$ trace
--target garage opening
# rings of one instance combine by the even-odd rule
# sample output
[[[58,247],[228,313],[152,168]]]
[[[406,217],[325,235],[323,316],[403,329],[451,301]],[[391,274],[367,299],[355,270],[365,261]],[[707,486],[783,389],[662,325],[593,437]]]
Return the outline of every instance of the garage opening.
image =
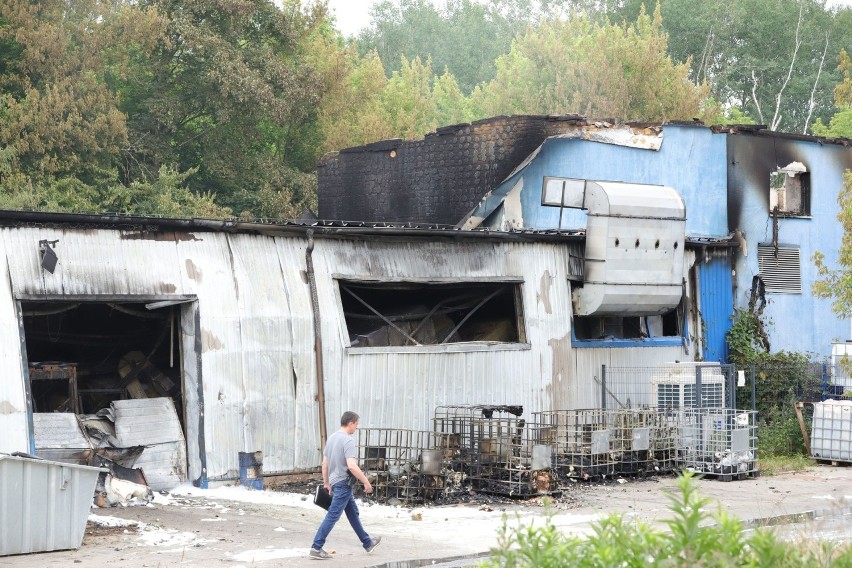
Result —
[[[36,454],[47,459],[104,466],[106,462],[143,469],[147,485],[153,489],[171,488],[187,479],[185,394],[182,389],[181,318],[182,301],[24,301],[20,303],[31,398]]]
[[[169,397],[174,401],[179,417],[183,417],[178,335],[175,331],[178,306],[171,306],[155,310],[146,309],[146,303],[114,302],[105,303],[21,302],[27,356],[29,360],[33,413],[72,412],[79,414],[93,414],[109,406],[112,401],[139,398]]]

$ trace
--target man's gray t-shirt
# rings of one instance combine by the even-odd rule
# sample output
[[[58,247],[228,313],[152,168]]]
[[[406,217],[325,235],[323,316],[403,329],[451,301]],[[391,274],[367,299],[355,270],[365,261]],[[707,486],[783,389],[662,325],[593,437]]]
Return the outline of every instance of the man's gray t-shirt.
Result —
[[[328,438],[324,452],[328,460],[329,476],[329,482],[332,486],[341,481],[347,480],[348,476],[348,471],[347,458],[357,458],[357,448],[353,437],[341,431],[337,431]]]

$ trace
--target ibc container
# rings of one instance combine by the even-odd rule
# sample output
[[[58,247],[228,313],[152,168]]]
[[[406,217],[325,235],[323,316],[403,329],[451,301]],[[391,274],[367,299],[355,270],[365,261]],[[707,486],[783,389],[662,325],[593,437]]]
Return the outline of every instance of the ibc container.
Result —
[[[79,548],[82,542],[98,476],[104,469],[19,456],[0,454],[0,549],[0,556]]]
[[[829,400],[824,402],[815,403],[811,439],[811,452],[813,458],[825,460],[852,462],[852,401],[845,401]]]

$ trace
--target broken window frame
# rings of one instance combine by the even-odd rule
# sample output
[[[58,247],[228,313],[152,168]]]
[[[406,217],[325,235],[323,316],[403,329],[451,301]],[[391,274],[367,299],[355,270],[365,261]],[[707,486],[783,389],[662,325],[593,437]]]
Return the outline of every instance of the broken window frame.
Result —
[[[531,348],[526,335],[526,325],[523,304],[523,279],[514,277],[474,278],[411,278],[388,280],[382,279],[353,277],[349,275],[335,274],[333,278],[340,320],[340,330],[341,340],[346,353],[356,354],[382,352],[449,352],[503,350],[527,350]],[[513,314],[517,340],[510,342],[484,341],[460,341],[431,344],[360,346],[351,344],[348,320],[344,308],[343,296],[354,297],[347,291],[346,284],[352,284],[356,287],[373,286],[390,290],[411,287],[444,286],[448,288],[462,288],[466,286],[482,286],[489,285],[512,288],[513,302]],[[485,295],[473,308],[472,313],[484,307],[495,293]],[[456,324],[446,339],[455,334],[473,313],[469,314]],[[393,322],[379,314],[391,327],[396,327]],[[398,328],[397,332],[411,339],[409,334]],[[365,305],[363,298],[354,298],[355,302]],[[438,306],[432,306],[429,313],[432,314]],[[369,311],[375,313],[374,308],[365,306]]]
[[[679,346],[684,345],[688,337],[688,322],[683,311],[683,301],[678,306],[666,314],[661,315],[639,316],[573,316],[571,330],[572,346],[580,348],[597,348],[604,347],[608,348],[638,346],[648,347],[667,346]],[[577,337],[577,321],[580,317],[584,320],[621,320],[622,327],[625,320],[636,320],[640,330],[644,330],[647,336],[639,337],[607,337],[587,339]],[[654,335],[654,327],[666,327],[662,318],[667,316],[676,317],[679,335]],[[661,318],[658,325],[651,325],[650,318]]]
[[[794,162],[784,167],[779,167],[770,172],[768,187],[769,191],[769,211],[773,216],[784,217],[802,217],[809,218],[811,214],[811,180],[810,171],[806,169],[804,165],[799,162]],[[793,207],[786,205],[792,196],[797,197],[799,206]],[[784,194],[784,206],[779,205],[779,192]]]

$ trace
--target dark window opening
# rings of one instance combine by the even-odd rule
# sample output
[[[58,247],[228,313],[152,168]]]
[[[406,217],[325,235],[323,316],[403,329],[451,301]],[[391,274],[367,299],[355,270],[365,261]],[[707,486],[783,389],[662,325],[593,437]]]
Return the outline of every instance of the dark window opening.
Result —
[[[21,301],[33,409],[35,413],[68,412],[92,414],[109,407],[112,401],[133,398],[171,397],[175,403],[179,418],[183,420],[180,365],[179,328],[180,306],[171,306],[149,311],[144,303],[48,302]]]
[[[521,308],[520,285],[516,283],[451,283],[445,284],[396,282],[392,283],[366,283],[339,280],[340,296],[351,347],[409,346],[472,342],[505,343],[525,343]]]
[[[666,337],[681,337],[681,330],[679,312],[677,307],[659,316],[574,316],[573,320],[574,328],[574,337],[578,340],[642,339]]]
[[[798,216],[810,216],[810,174],[801,162],[793,162],[785,167],[781,168],[770,174],[770,211],[779,215]]]

